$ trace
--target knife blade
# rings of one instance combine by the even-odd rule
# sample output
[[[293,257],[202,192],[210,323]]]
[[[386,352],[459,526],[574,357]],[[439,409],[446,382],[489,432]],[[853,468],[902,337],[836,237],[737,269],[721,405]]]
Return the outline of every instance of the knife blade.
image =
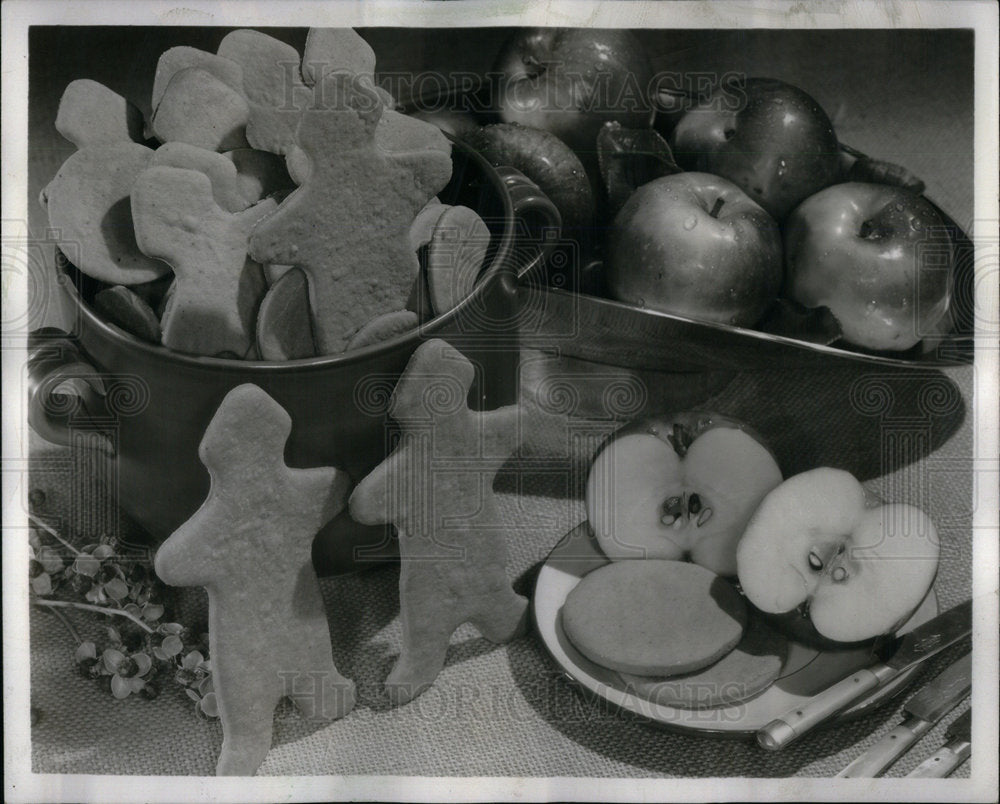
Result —
[[[837,776],[841,778],[875,778],[907,751],[953,708],[968,695],[971,689],[971,652],[965,654],[933,679],[929,684],[909,699],[903,708],[907,715],[906,719],[843,769]]]
[[[947,743],[908,774],[907,777],[920,778],[942,778],[948,776],[964,762],[971,754],[971,727],[972,713],[971,708],[954,720],[946,731]]]
[[[917,664],[933,656],[971,633],[971,616],[972,606],[970,600],[951,608],[896,639],[893,644],[894,649],[888,659],[873,664],[836,683],[763,727],[757,733],[757,741],[764,748],[775,751],[784,748],[812,728]]]

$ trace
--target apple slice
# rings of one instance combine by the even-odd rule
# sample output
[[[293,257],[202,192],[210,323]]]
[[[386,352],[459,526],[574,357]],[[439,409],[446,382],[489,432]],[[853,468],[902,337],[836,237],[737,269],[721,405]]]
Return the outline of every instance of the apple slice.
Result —
[[[747,622],[747,606],[733,585],[706,569],[690,563],[666,560],[611,562],[591,571],[569,592],[560,613],[562,627],[570,642],[587,658],[606,668],[642,676],[670,676],[696,671],[714,663],[731,651],[741,641]]]
[[[602,550],[613,560],[633,558],[688,559],[724,576],[736,574],[736,545],[756,507],[766,493],[782,482],[781,472],[773,455],[743,424],[716,414],[687,412],[670,418],[643,420],[623,428],[599,453],[590,469],[586,491],[588,519]]]
[[[848,471],[824,467],[795,475],[767,494],[751,519],[737,547],[738,576],[745,595],[754,606],[767,613],[782,614],[803,606],[818,634],[836,642],[857,642],[893,632],[909,618],[930,589],[938,567],[939,541],[933,522],[918,508],[903,504],[866,504],[865,490]]]

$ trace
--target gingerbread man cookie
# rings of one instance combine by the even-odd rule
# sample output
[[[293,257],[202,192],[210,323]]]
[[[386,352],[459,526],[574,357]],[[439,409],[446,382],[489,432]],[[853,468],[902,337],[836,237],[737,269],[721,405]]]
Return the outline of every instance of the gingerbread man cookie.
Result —
[[[254,202],[247,199],[240,184],[237,165],[234,161],[223,154],[179,141],[167,143],[156,149],[150,161],[150,166],[160,165],[198,170],[208,176],[211,182],[215,199],[219,206],[230,212],[236,212],[244,209]]]
[[[343,351],[351,335],[376,315],[403,309],[420,266],[410,243],[409,228],[418,211],[450,180],[451,160],[443,151],[432,150],[415,153],[387,153],[375,144],[374,132],[383,107],[375,88],[363,81],[343,81],[340,75],[330,74],[317,85],[325,107],[306,110],[297,129],[297,141],[312,164],[308,180],[285,200],[276,212],[260,222],[250,238],[250,255],[260,263],[297,264],[307,274],[315,337],[321,355]]]
[[[129,197],[137,178],[147,167],[155,151],[140,144],[123,140],[104,144],[89,144],[74,153],[63,163],[56,175],[42,192],[41,200],[47,212],[50,226],[56,233],[57,242],[76,254],[76,266],[87,275],[110,284],[132,285],[145,283],[170,273],[169,264],[142,252],[136,243]]]
[[[342,509],[350,484],[347,475],[333,468],[294,469],[285,465],[283,455],[292,424],[288,413],[259,387],[248,383],[229,391],[206,430],[198,452],[211,477],[210,493],[200,509],[158,548],[154,570],[170,586],[205,586],[209,599],[209,648],[224,740],[217,765],[218,775],[254,775],[271,746],[274,709],[282,698],[289,695],[305,717],[333,720],[348,714],[355,702],[355,685],[339,673],[333,661],[330,634],[323,600],[311,560],[311,544],[316,532]]]
[[[426,278],[432,309],[436,315],[443,315],[453,309],[471,293],[484,263],[490,242],[490,231],[484,222],[474,210],[463,206],[450,206],[441,214],[434,228],[427,252]]]
[[[199,67],[184,67],[172,75],[153,114],[151,128],[153,135],[161,142],[181,141],[214,151],[220,151],[246,147],[247,143],[245,132],[250,112],[249,106],[243,94],[208,71]]]
[[[216,54],[240,65],[243,76],[243,93],[249,108],[246,132],[247,140],[253,148],[284,155],[294,141],[294,134],[300,114],[312,100],[312,91],[301,79],[299,53],[293,46],[262,32],[246,29],[240,29],[227,34],[220,43]]]
[[[133,104],[104,85],[89,79],[80,79],[71,82],[66,88],[61,98],[55,124],[56,130],[79,148],[116,142],[142,142],[144,122],[141,111]]]
[[[162,343],[179,351],[203,355],[215,355],[225,352],[244,357],[254,345],[254,329],[258,305],[266,289],[266,283],[261,266],[247,259],[247,242],[250,230],[259,219],[276,208],[274,201],[266,200],[237,213],[227,212],[216,203],[211,182],[205,174],[194,170],[156,165],[142,172],[135,184],[131,198],[136,240],[144,253],[166,260],[173,268],[176,278],[171,303],[165,308],[162,323]]]
[[[489,641],[505,642],[524,632],[529,601],[514,592],[506,574],[506,536],[491,487],[496,473],[517,445],[518,406],[510,406],[487,412],[472,412],[466,402],[475,371],[470,361],[443,340],[431,340],[420,346],[411,358],[392,395],[388,410],[403,430],[398,447],[354,488],[348,506],[352,517],[363,524],[393,523],[398,531],[401,561],[399,588],[403,643],[401,654],[387,680],[385,689],[396,703],[406,703],[432,684],[442,668],[451,635],[463,622],[472,622]]]
[[[209,73],[237,92],[243,93],[243,75],[241,66],[235,62],[213,53],[189,46],[175,46],[163,52],[159,58],[154,76],[151,98],[151,107],[154,111],[159,106],[168,85],[176,73],[183,69],[197,68]]]

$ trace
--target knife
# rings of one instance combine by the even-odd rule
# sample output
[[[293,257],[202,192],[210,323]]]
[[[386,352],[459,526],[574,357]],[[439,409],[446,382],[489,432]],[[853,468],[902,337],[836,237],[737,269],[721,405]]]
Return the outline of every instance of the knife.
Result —
[[[840,681],[766,725],[757,732],[757,741],[764,748],[775,751],[782,749],[807,731],[879,687],[889,682],[911,667],[933,656],[971,633],[971,617],[972,605],[970,600],[956,606],[897,638],[893,644],[894,650],[888,659],[865,668]]]
[[[910,772],[907,776],[917,778],[942,778],[947,776],[960,766],[971,755],[971,708],[954,720],[946,731],[947,743],[934,754]]]
[[[841,778],[875,778],[908,750],[954,707],[969,694],[971,687],[971,652],[965,654],[932,680],[927,686],[909,699],[904,708],[908,716],[905,720],[848,765],[837,776]]]

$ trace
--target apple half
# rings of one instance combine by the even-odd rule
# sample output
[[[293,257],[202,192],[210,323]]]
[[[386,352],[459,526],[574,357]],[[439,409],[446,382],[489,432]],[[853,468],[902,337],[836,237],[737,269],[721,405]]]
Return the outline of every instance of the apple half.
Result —
[[[623,427],[600,451],[590,469],[585,493],[589,523],[602,550],[612,560],[635,558],[689,560],[725,577],[736,574],[736,545],[747,523],[763,496],[783,480],[778,464],[768,447],[742,423],[715,413],[691,412],[660,419],[645,419]]]
[[[736,555],[739,582],[748,600],[763,612],[780,615],[798,610],[807,614],[817,634],[838,643],[857,642],[892,633],[912,615],[930,589],[937,571],[940,547],[935,526],[925,513],[912,505],[870,503],[861,484],[847,471],[825,467],[792,476],[767,494],[752,517],[738,545]]]

